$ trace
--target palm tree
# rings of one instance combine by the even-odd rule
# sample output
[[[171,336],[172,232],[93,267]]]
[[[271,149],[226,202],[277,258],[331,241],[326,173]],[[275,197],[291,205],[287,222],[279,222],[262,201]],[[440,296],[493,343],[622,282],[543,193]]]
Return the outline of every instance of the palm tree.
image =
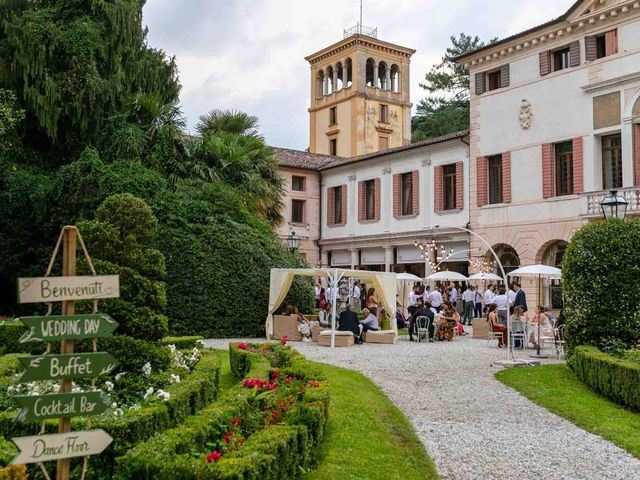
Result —
[[[242,112],[230,110],[214,110],[201,117],[196,129],[201,137],[193,150],[192,172],[200,178],[210,181],[220,180],[245,191],[248,198],[263,218],[267,219],[273,226],[282,222],[281,212],[283,205],[284,181],[277,171],[278,165],[271,148],[266,145],[263,137],[259,134],[257,118]]]

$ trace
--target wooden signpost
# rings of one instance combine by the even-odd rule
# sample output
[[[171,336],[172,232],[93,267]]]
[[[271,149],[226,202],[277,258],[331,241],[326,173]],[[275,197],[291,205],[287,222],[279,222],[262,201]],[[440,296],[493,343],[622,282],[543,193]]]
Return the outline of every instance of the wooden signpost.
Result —
[[[119,275],[96,276],[76,276],[76,257],[79,232],[75,226],[64,226],[57,246],[45,277],[18,279],[19,303],[52,302],[62,302],[60,315],[51,315],[35,317],[24,317],[19,320],[29,329],[20,338],[21,343],[60,341],[60,354],[49,354],[19,358],[26,369],[18,381],[23,382],[38,380],[61,380],[59,393],[34,396],[18,396],[14,398],[21,408],[16,421],[38,421],[59,417],[59,434],[41,435],[11,438],[21,451],[13,460],[12,464],[39,463],[44,471],[43,462],[57,460],[57,480],[69,480],[71,457],[85,457],[82,478],[86,470],[86,457],[102,452],[113,440],[105,431],[97,430],[71,432],[71,417],[97,415],[107,410],[111,404],[109,396],[103,391],[72,392],[72,379],[83,378],[94,378],[111,372],[118,363],[110,354],[104,352],[74,353],[74,340],[109,336],[119,325],[108,315],[96,313],[75,315],[75,300],[93,300],[119,297]],[[61,240],[63,248],[63,277],[48,277]],[[88,262],[93,272],[93,267],[88,257]],[[82,245],[86,256],[86,248]]]

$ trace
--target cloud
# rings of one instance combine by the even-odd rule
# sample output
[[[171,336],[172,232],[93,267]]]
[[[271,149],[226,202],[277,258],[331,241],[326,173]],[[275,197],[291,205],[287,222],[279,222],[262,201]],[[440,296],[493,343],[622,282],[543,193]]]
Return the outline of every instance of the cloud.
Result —
[[[197,122],[199,116],[215,108],[235,108],[257,116],[260,120],[263,134],[271,145],[303,149],[308,147],[309,67],[304,57],[342,39],[342,28],[355,25],[359,15],[359,2],[339,0],[312,2],[305,0],[243,0],[239,1],[207,0],[152,0],[144,7],[144,22],[149,28],[149,43],[176,57],[182,86],[181,101],[191,131]],[[424,95],[418,84],[432,65],[438,62],[449,45],[449,36],[463,32],[480,36],[483,40],[511,35],[556,17],[571,6],[572,0],[423,0],[364,0],[363,24],[378,27],[378,38],[415,49],[411,67],[411,97],[415,105]]]

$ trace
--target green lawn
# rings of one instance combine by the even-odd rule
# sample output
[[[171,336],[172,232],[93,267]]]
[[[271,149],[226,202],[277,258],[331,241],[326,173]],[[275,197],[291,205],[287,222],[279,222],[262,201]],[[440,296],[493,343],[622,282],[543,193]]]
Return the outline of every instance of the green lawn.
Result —
[[[604,438],[624,449],[636,457],[640,459],[640,414],[625,409],[588,389],[566,365],[548,365],[532,368],[514,368],[501,371],[496,374],[497,379],[506,385],[516,390],[532,401],[565,418],[580,427]]]
[[[367,378],[359,373],[327,365],[322,365],[330,384],[331,398],[331,415],[320,455],[321,459],[318,467],[303,477],[304,480],[351,479],[385,480],[398,479],[433,479],[438,478],[435,468],[423,445],[417,437],[412,426],[406,418],[378,387]]]

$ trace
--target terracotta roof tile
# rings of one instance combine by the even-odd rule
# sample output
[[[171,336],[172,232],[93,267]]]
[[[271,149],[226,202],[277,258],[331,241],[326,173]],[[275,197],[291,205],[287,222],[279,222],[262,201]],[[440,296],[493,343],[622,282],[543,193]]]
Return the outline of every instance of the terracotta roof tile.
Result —
[[[312,170],[318,171],[324,166],[336,160],[337,157],[326,155],[310,153],[311,152],[276,147],[272,147],[276,158],[280,166],[285,167]]]

